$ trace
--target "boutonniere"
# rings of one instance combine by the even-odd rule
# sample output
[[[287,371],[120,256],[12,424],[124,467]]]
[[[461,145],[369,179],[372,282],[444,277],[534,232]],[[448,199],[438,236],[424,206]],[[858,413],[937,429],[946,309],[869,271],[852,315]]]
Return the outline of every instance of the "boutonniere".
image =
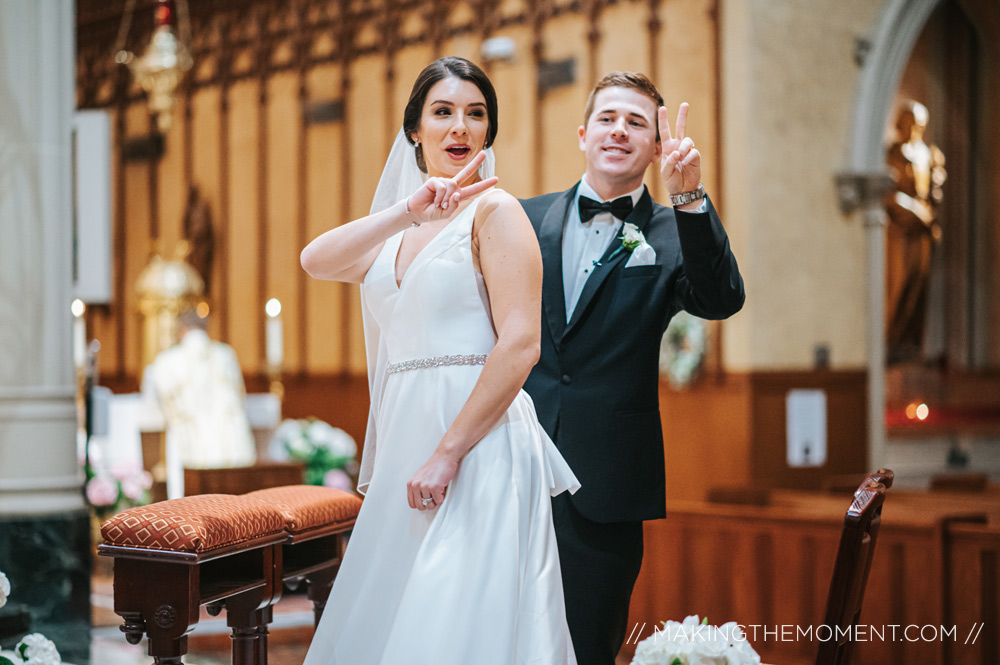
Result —
[[[622,230],[622,235],[618,237],[621,241],[621,245],[608,257],[609,261],[624,251],[631,252],[646,242],[645,238],[642,232],[635,224],[629,223],[624,223]]]

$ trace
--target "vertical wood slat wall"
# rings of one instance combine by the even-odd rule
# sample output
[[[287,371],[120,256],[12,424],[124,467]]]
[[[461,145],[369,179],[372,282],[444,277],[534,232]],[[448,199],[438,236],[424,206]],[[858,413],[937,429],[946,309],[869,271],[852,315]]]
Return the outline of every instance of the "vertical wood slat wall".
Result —
[[[233,345],[247,375],[263,373],[265,301],[276,296],[283,303],[286,372],[298,375],[363,374],[366,368],[357,286],[311,281],[297,265],[303,243],[327,229],[366,213],[387,152],[401,122],[402,110],[418,71],[439,55],[459,55],[481,63],[478,50],[486,37],[507,36],[516,44],[513,61],[485,63],[500,98],[500,129],[496,147],[501,186],[520,197],[571,187],[584,170],[576,135],[587,93],[596,78],[613,69],[636,69],[652,74],[673,116],[680,101],[691,103],[689,129],[704,157],[706,188],[715,193],[719,175],[719,96],[717,0],[546,1],[438,0],[299,0],[285,4],[212,0],[191,4],[196,65],[184,83],[160,160],[122,161],[123,141],[147,135],[152,127],[145,100],[123,69],[114,65],[110,46],[122,7],[80,0],[78,106],[108,108],[114,117],[113,304],[89,310],[89,334],[102,342],[101,374],[121,380],[141,377],[141,331],[134,284],[156,244],[169,255],[182,235],[188,188],[195,185],[210,207],[216,243],[210,294],[212,336]],[[576,78],[571,84],[541,92],[538,85],[537,62],[573,58]],[[152,2],[140,0],[127,47],[138,51],[147,40]],[[343,115],[333,122],[310,122],[309,107],[340,100]],[[653,178],[647,178],[655,197],[660,194]]]

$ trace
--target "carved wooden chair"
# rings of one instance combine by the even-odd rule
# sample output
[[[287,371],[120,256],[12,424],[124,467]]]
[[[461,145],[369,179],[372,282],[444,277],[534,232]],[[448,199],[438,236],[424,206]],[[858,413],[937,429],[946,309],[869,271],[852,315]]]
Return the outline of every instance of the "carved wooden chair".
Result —
[[[854,630],[859,618],[864,593],[870,569],[881,519],[881,513],[886,491],[893,484],[893,471],[885,469],[880,469],[867,477],[856,490],[850,507],[847,512],[835,563],[828,596],[822,637],[827,637],[826,631],[830,630],[830,638],[820,642],[815,665],[847,665],[850,661]]]

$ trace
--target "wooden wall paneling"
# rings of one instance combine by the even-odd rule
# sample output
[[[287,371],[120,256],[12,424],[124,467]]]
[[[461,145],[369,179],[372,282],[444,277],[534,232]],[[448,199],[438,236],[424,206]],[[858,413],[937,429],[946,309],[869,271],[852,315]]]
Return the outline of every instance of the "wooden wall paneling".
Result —
[[[179,105],[174,114],[172,125],[164,137],[164,153],[158,164],[157,173],[156,205],[159,232],[158,237],[166,252],[173,254],[180,240],[184,237],[183,228],[183,216],[187,203],[187,191],[184,185],[184,119],[182,109]]]
[[[786,533],[775,527],[770,530],[775,554],[772,563],[772,609],[766,616],[775,625],[799,625],[813,610],[813,599],[818,595],[825,597],[826,588],[816,583],[815,558],[816,536],[809,532]],[[785,653],[791,658],[804,660],[815,655],[815,646],[803,640],[786,645]]]
[[[258,298],[256,275],[261,271],[259,248],[262,243],[257,222],[259,202],[257,191],[259,180],[258,172],[262,167],[257,158],[260,117],[257,103],[259,82],[255,80],[244,80],[233,84],[225,93],[228,111],[225,117],[226,150],[231,157],[226,166],[228,219],[220,220],[220,227],[226,227],[226,247],[217,249],[217,253],[232,257],[225,269],[229,288],[225,303],[227,319],[231,321],[228,339],[239,357],[244,373],[253,374],[263,371],[261,350],[264,343],[261,329],[256,324],[257,309],[264,307]]]
[[[942,530],[938,528],[911,530],[893,526],[890,532],[890,543],[899,542],[905,553],[903,563],[904,569],[902,575],[905,584],[899,591],[898,601],[903,612],[903,623],[922,626],[930,625],[938,627],[944,625],[944,604],[941,585],[944,562],[940,557],[939,542]],[[942,646],[940,641],[886,642],[873,641],[872,647],[882,644],[893,647],[893,655],[902,663],[921,662],[931,665],[946,665],[942,658]],[[888,573],[875,568],[873,575]],[[893,612],[886,615],[895,618],[897,609],[892,607]],[[891,501],[891,491],[887,496],[887,501]]]
[[[653,625],[658,626],[658,621],[677,616],[676,612],[682,611],[684,593],[683,584],[686,577],[685,569],[666,564],[680,565],[685,558],[687,544],[680,526],[674,522],[672,516],[665,520],[648,521],[643,523],[644,537],[644,562],[635,586],[630,608],[628,632],[632,632],[635,624],[646,624],[645,631],[637,631],[639,640],[651,634]],[[636,640],[632,639],[628,653],[632,654]]]
[[[256,223],[259,240],[257,260],[256,288],[255,301],[251,310],[245,314],[248,322],[257,330],[259,343],[254,355],[261,367],[265,367],[265,315],[262,308],[268,297],[271,267],[269,263],[271,238],[269,215],[271,211],[269,200],[271,192],[269,179],[272,174],[270,159],[270,117],[269,110],[270,92],[269,88],[272,70],[272,52],[275,44],[268,26],[273,16],[272,9],[259,6],[255,8],[253,21],[257,28],[259,37],[255,52],[255,73],[258,81],[257,98],[258,131],[256,144],[258,165],[257,182],[254,190],[257,195]],[[287,313],[283,318],[287,320]]]
[[[587,54],[587,23],[582,16],[567,14],[546,20],[543,31],[545,61],[557,61],[573,58],[576,62],[576,77],[572,84],[554,88],[544,93],[539,99],[540,135],[535,139],[541,161],[539,178],[535,181],[541,186],[537,194],[565,190],[577,182],[585,168],[576,130],[582,123],[586,98],[593,83],[584,79]]]
[[[866,432],[865,373],[860,371],[790,371],[786,372],[757,372],[750,375],[751,404],[752,475],[754,482],[763,486],[808,489],[820,488],[824,476],[865,472],[868,464],[866,458]],[[790,389],[820,389],[825,391],[827,400],[827,461],[823,467],[789,468],[786,463],[786,396]]]
[[[751,469],[754,442],[751,437],[751,406],[748,376],[731,374],[721,382],[702,380],[680,392],[661,382],[660,405],[665,451],[666,491],[668,499],[703,498],[712,486],[750,486],[753,480]]]
[[[356,21],[352,19],[350,11],[351,0],[337,0],[341,18],[336,29],[337,56],[340,67],[340,95],[343,112],[341,124],[343,128],[339,145],[340,183],[339,223],[345,223],[352,220],[352,197],[351,192],[354,181],[352,173],[352,161],[351,120],[353,116],[350,106],[352,95],[352,64],[356,56]],[[352,291],[357,290],[349,284],[340,284],[340,329],[342,333],[340,349],[340,370],[346,375],[352,371],[354,365],[351,361],[352,349],[351,340],[354,329],[351,319],[355,316],[353,308],[359,299],[352,300]]]
[[[442,42],[442,49],[441,56],[456,56],[466,58],[480,65],[479,48],[480,38],[476,31],[478,25],[475,3],[468,0],[453,0],[448,8],[445,32],[446,37]]]
[[[496,62],[491,69],[490,76],[498,95],[499,129],[494,148],[497,160],[497,175],[500,179],[498,186],[518,197],[528,197],[539,193],[531,173],[532,156],[537,149],[534,139],[534,105],[535,95],[531,53],[531,30],[524,25],[501,29],[498,34],[512,39],[515,44],[515,56],[513,62]]]
[[[542,180],[544,169],[545,152],[542,138],[544,127],[543,117],[544,107],[539,84],[539,69],[545,55],[544,25],[548,9],[548,2],[529,3],[526,16],[531,34],[530,67],[529,76],[524,82],[532,91],[532,105],[528,115],[532,120],[532,142],[531,161],[529,167],[534,190],[524,196],[536,196],[545,192]]]
[[[730,620],[758,626],[756,636],[748,631],[751,641],[766,663],[811,663],[818,647],[816,639],[775,637],[777,625],[816,629],[824,619],[825,605],[849,495],[833,497],[815,492],[777,492],[770,505],[761,508],[676,500],[668,505],[668,519],[645,524],[646,553],[631,607],[629,631],[635,623],[651,625],[697,612],[715,625]],[[996,662],[1000,585],[1000,531],[992,524],[956,523],[969,504],[944,504],[927,495],[912,497],[890,493],[882,525],[860,619],[864,631],[855,646],[854,662],[935,665]],[[914,639],[913,630],[949,628],[955,624],[957,635],[938,639]],[[963,644],[977,625],[984,623],[976,644]],[[936,542],[945,532],[948,557],[941,557]],[[908,626],[916,626],[905,638],[900,632]],[[634,643],[622,651],[630,654]],[[951,580],[942,588],[941,579]]]
[[[403,112],[415,81],[420,72],[435,59],[429,44],[416,44],[407,46],[400,51],[395,60],[394,66],[395,76],[386,98],[392,97],[392,106],[387,105],[385,125],[387,129],[387,136],[388,146],[395,138],[396,134],[402,126]]]
[[[680,102],[689,102],[688,133],[694,140],[703,158],[703,182],[713,201],[721,200],[721,194],[716,187],[721,169],[717,140],[720,117],[718,113],[716,95],[719,88],[716,47],[719,40],[718,27],[713,20],[711,5],[703,0],[672,0],[661,5],[662,26],[659,37],[657,72],[658,76],[657,85],[663,97],[672,129]]]
[[[298,91],[296,159],[297,163],[296,196],[297,208],[295,241],[290,254],[290,268],[296,280],[296,301],[293,310],[296,318],[297,338],[292,342],[298,347],[298,362],[296,373],[303,374],[308,372],[309,346],[309,307],[305,273],[300,267],[299,254],[309,240],[309,187],[308,128],[306,113],[310,100],[310,89],[308,83],[308,55],[311,49],[312,39],[306,31],[306,6],[302,3],[297,6],[296,18],[297,28],[295,47],[295,59],[297,66],[296,82]]]
[[[348,202],[350,209],[344,221],[366,216],[370,210],[371,201],[394,135],[393,130],[387,126],[384,115],[386,88],[384,84],[385,62],[381,56],[361,56],[351,63],[351,80],[358,85],[357,94],[348,94],[345,103],[349,118],[357,118],[365,128],[349,145],[349,172],[350,188],[353,194]],[[360,305],[359,291],[356,285],[349,285],[347,292],[348,312],[345,320],[347,324],[349,352],[347,367],[352,373],[365,374],[367,370]]]
[[[127,227],[124,272],[125,293],[120,308],[120,316],[124,317],[124,371],[133,376],[141,376],[141,320],[137,302],[135,288],[137,277],[147,264],[153,248],[151,243],[150,172],[156,168],[148,161],[131,161],[124,164],[124,188],[127,193],[124,216]],[[127,110],[126,126],[137,130],[134,135],[145,135],[149,129],[149,119],[145,104],[130,106]],[[126,140],[132,136],[126,134]]]
[[[710,138],[712,144],[706,146],[715,166],[710,171],[710,184],[716,192],[716,197],[720,203],[718,209],[721,213],[722,208],[721,203],[724,199],[723,178],[724,171],[723,164],[723,153],[721,148],[722,138],[722,54],[721,49],[722,37],[721,14],[718,0],[714,0],[708,14],[711,23],[713,63],[711,92],[713,105],[712,121],[714,130]],[[720,337],[716,346],[717,363],[721,368],[722,360],[722,347]]]
[[[301,214],[298,182],[307,175],[300,172],[299,142],[302,130],[298,72],[287,71],[276,74],[268,80],[267,110],[267,172],[262,178],[262,185],[267,188],[266,240],[265,247],[266,279],[257,307],[262,316],[265,302],[272,297],[278,298],[282,304],[282,316],[284,327],[284,366],[289,371],[301,371],[301,347],[299,343],[304,335],[300,328],[299,289],[302,284],[299,256],[301,249],[299,229]]]
[[[149,238],[153,240],[155,246],[160,237],[159,184],[159,176],[160,160],[150,159],[146,162],[147,168],[148,185],[147,192],[149,199],[148,207],[149,223]],[[158,131],[155,117],[147,113],[147,136],[152,136]],[[173,256],[173,248],[158,244],[160,250]]]
[[[398,82],[397,69],[400,47],[400,12],[396,4],[390,0],[386,0],[379,23],[381,34],[381,49],[384,60],[384,75],[381,80],[384,91],[382,111],[383,115],[382,124],[385,130],[386,150],[384,154],[387,156],[397,132],[396,124],[402,124],[396,119],[400,116],[397,110],[397,99],[403,100],[399,103],[404,106],[407,96],[397,96],[397,90]]]
[[[191,181],[199,189],[199,195],[207,202],[213,220],[214,244],[212,290],[210,302],[211,314],[209,321],[209,332],[213,337],[229,342],[227,331],[228,314],[227,310],[228,300],[233,291],[227,287],[232,284],[226,270],[229,255],[227,207],[225,198],[227,182],[225,173],[228,166],[226,151],[226,141],[228,126],[224,109],[225,91],[217,87],[205,87],[194,92],[190,98],[191,114]],[[177,147],[176,142],[166,149]]]
[[[595,42],[594,61],[594,69],[586,81],[588,91],[598,80],[611,71],[622,70],[639,71],[651,76],[648,19],[648,14],[642,7],[632,3],[623,3],[609,6],[603,10],[594,26],[604,37]]]
[[[443,56],[443,44],[447,34],[446,23],[450,6],[452,0],[429,0],[422,12],[425,17],[426,27],[425,41],[430,45],[432,60]]]
[[[342,120],[320,124],[311,124],[306,127],[306,177],[307,197],[305,203],[306,236],[308,241],[341,223],[340,195],[342,179],[347,177],[341,168],[339,151],[346,134]],[[304,292],[308,319],[303,363],[309,373],[333,375],[342,370],[341,348],[345,333],[341,314],[342,284],[312,279],[299,267],[299,272],[305,277]],[[308,75],[309,98],[317,102],[327,102],[341,97],[339,67],[328,65],[312,69]]]
[[[337,374],[333,375],[293,375],[284,377],[285,396],[283,403],[283,416],[287,418],[299,418],[316,417],[342,429],[354,438],[360,450],[363,443],[368,419],[369,399],[367,377],[362,375]],[[268,388],[267,378],[261,374],[246,376],[247,391],[252,392],[265,392]]]
[[[599,63],[599,53],[602,41],[602,27],[601,23],[602,13],[606,4],[603,0],[582,0],[582,15],[586,23],[586,53],[579,64],[580,70],[579,74],[583,82],[591,85],[601,77],[601,67]],[[614,37],[614,27],[608,30]],[[622,45],[614,44],[615,48]]]
[[[946,662],[950,665],[980,665],[1000,662],[1000,612],[997,607],[1000,594],[1000,528],[994,523],[987,525],[953,524],[947,529],[947,548],[951,565],[949,569],[951,583],[948,590],[947,602],[950,612],[949,626],[955,624],[957,639],[945,643]]]
[[[230,121],[233,57],[230,41],[232,24],[227,16],[220,16],[214,23],[218,39],[217,65],[218,83],[218,134],[216,142],[219,157],[217,165],[218,191],[214,200],[217,204],[213,211],[213,257],[210,299],[212,309],[217,313],[209,321],[211,334],[227,343],[233,344],[233,303],[232,298],[234,281],[230,279],[232,259],[238,256],[233,250],[233,221],[231,203],[233,195],[231,173],[232,162]],[[206,194],[198,183],[200,197]],[[239,347],[233,346],[239,356]]]
[[[660,68],[659,63],[660,43],[663,25],[661,14],[661,0],[647,0],[646,28],[647,50],[646,71],[651,80],[658,85]],[[662,201],[662,196],[660,179],[657,172],[647,179],[647,186],[654,201]]]
[[[189,84],[185,86],[182,104],[183,111],[180,115],[182,124],[182,139],[181,153],[183,157],[182,171],[183,175],[184,191],[187,192],[193,184],[194,175],[193,168],[193,121],[192,88]]]

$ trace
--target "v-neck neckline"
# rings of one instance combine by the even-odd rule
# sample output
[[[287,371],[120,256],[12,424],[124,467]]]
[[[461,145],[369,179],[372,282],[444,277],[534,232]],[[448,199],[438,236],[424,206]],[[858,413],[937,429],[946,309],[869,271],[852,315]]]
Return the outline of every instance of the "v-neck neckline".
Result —
[[[411,270],[427,249],[450,227],[466,212],[468,208],[473,206],[476,202],[485,192],[481,192],[477,196],[470,200],[466,206],[461,210],[450,220],[438,230],[414,256],[400,277],[398,273],[398,261],[400,252],[405,235],[408,229],[404,230],[400,235],[400,240],[396,248],[392,263],[392,278],[397,290],[400,290],[404,281]]]

